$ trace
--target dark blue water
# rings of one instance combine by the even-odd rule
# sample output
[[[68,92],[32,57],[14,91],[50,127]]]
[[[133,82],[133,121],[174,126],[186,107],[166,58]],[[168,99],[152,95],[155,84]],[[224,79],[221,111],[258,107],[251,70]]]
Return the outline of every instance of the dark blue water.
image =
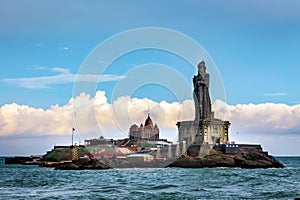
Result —
[[[289,199],[300,198],[300,157],[282,157],[278,159],[287,167],[282,169],[255,169],[221,168],[185,169],[175,168],[153,169],[121,169],[99,170],[73,171],[56,171],[50,168],[40,168],[36,166],[12,165],[4,165],[4,159],[0,157],[0,199]]]

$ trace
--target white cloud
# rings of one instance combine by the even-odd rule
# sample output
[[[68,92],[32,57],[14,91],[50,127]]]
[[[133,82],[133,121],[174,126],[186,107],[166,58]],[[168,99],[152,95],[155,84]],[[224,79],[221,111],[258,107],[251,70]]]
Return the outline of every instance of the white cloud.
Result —
[[[33,108],[25,105],[11,104],[7,104],[0,107],[0,136],[25,135],[65,135],[70,133],[71,128],[75,126],[78,131],[81,135],[90,134],[97,136],[108,133],[105,131],[114,130],[113,136],[121,136],[127,133],[130,125],[134,123],[140,124],[144,121],[147,114],[148,108],[154,122],[158,124],[161,128],[175,128],[177,120],[188,120],[193,118],[193,112],[187,113],[186,111],[194,107],[192,100],[187,100],[182,103],[155,102],[149,99],[143,99],[131,98],[127,96],[119,98],[111,104],[107,102],[107,99],[104,91],[98,91],[92,99],[90,95],[82,93],[77,97],[71,98],[67,104],[62,106],[56,105],[52,106],[48,109]]]
[[[163,135],[165,130],[173,130],[173,134],[177,135],[176,128],[176,122],[184,120],[191,120],[194,116],[194,106],[192,100],[187,100],[181,103],[176,102],[170,103],[164,101],[160,102],[156,102],[146,98],[142,99],[132,98],[128,96],[121,97],[112,103],[108,103],[107,99],[104,91],[98,91],[94,97],[83,93],[79,96],[70,99],[68,103],[62,106],[54,105],[47,109],[34,108],[25,105],[11,104],[7,104],[0,107],[0,136],[5,136],[22,135],[26,136],[31,135],[69,135],[72,127],[76,127],[77,130],[84,139],[88,136],[98,137],[103,134],[107,137],[124,137],[128,132],[129,126],[134,123],[139,124],[144,122],[149,106],[150,114],[154,122],[158,124]],[[231,121],[231,133],[239,132],[242,135],[247,135],[251,137],[255,135],[278,135],[282,136],[291,134],[300,135],[300,105],[290,106],[283,104],[268,103],[255,105],[251,104],[228,105],[220,101],[216,101],[213,106],[216,117]]]
[[[282,92],[278,92],[280,93],[266,93],[262,95],[264,96],[286,96],[289,94]]]
[[[70,47],[66,46],[61,46],[57,48],[62,51],[68,51],[72,53],[72,51]]]
[[[124,76],[120,76],[108,74],[103,75],[89,74],[74,74],[70,73],[70,71],[66,69],[55,67],[57,68],[50,68],[40,67],[35,69],[49,70],[60,73],[58,75],[48,76],[37,77],[25,78],[8,78],[0,80],[2,81],[2,82],[18,86],[19,87],[30,89],[38,89],[47,88],[51,86],[51,85],[62,84],[72,83],[76,81],[77,82],[104,82],[120,80],[120,79],[124,78]]]
[[[45,70],[54,72],[58,72],[62,74],[70,74],[70,70],[58,67],[54,67],[52,68],[48,67],[44,67],[40,66],[33,69],[41,70]]]
[[[251,134],[291,134],[300,134],[300,105],[291,106],[284,104],[265,103],[256,105],[254,104],[240,104],[232,106],[233,105],[227,105],[220,101],[216,101],[214,104],[215,115],[220,118],[229,120],[232,124],[231,129],[232,132],[237,132]]]

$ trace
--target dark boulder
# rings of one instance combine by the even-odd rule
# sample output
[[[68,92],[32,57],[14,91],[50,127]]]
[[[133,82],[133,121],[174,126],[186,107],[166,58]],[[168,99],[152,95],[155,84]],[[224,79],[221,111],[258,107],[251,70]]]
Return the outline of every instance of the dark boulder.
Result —
[[[261,148],[242,148],[240,152],[231,154],[227,154],[221,151],[222,150],[211,149],[206,156],[202,157],[203,158],[185,156],[178,159],[166,167],[177,167],[188,168],[219,167],[229,167],[252,168],[281,168],[285,166],[278,161],[272,156],[268,155],[268,153],[262,151]]]
[[[55,169],[56,170],[80,170],[91,169],[89,170],[96,169],[109,169],[110,167],[106,165],[97,159],[91,158],[80,158],[79,160],[73,161],[70,163],[71,162],[66,162],[56,166]]]

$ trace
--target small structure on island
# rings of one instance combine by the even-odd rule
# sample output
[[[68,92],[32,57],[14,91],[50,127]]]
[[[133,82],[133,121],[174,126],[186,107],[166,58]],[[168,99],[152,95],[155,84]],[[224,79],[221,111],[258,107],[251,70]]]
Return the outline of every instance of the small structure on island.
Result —
[[[153,141],[159,140],[159,129],[156,123],[154,126],[151,118],[149,114],[145,121],[144,125],[142,124],[139,126],[135,124],[132,125],[129,130],[129,139],[132,140],[139,140],[143,139],[148,140],[155,140]]]
[[[177,123],[178,129],[178,134],[179,142],[185,141],[188,145],[195,144],[201,145],[206,144],[212,146],[218,144],[227,143],[229,139],[228,136],[228,130],[231,122],[214,118],[214,113],[211,109],[211,101],[209,91],[209,87],[210,77],[206,70],[206,66],[204,61],[201,61],[198,65],[198,73],[193,77],[194,93],[195,115],[195,119],[192,121],[183,121]]]

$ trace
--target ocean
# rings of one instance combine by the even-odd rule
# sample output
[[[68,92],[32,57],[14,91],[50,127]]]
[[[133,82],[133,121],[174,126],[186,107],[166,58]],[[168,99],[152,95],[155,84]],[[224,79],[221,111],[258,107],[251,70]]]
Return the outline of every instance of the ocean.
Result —
[[[4,165],[4,158],[0,158],[0,199],[173,199],[281,199],[291,199],[300,198],[300,157],[276,157],[287,167],[280,169],[251,169],[229,168],[204,168],[198,169],[164,168],[158,169],[144,168],[97,170],[71,171],[57,171],[50,168],[41,168],[37,166],[15,165]]]

